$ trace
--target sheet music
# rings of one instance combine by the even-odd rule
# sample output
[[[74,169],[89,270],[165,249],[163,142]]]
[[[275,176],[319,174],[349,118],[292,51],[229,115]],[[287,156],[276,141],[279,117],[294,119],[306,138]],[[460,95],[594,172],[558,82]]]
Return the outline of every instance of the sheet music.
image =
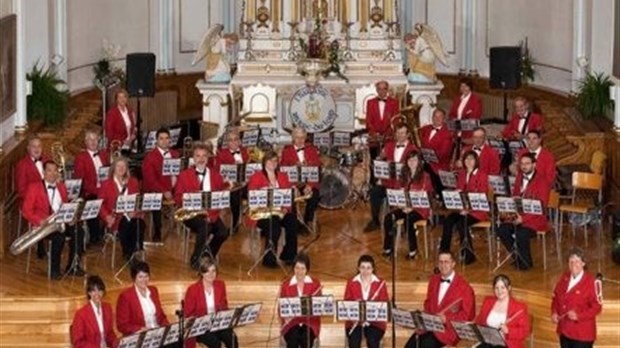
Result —
[[[431,314],[423,312],[420,312],[419,315],[422,322],[425,330],[428,331],[439,332],[443,332],[445,331],[445,327],[442,321],[441,317]]]
[[[81,221],[89,220],[95,218],[97,218],[100,211],[100,209],[102,205],[103,199],[98,199],[94,200],[86,201],[80,218]]]
[[[267,208],[268,206],[268,190],[249,190],[248,193],[248,204],[249,208],[253,209],[258,208]]]
[[[458,120],[448,120],[447,124],[448,128],[451,132],[460,131],[472,131],[479,126],[479,120],[475,119],[462,119]]]
[[[342,132],[336,131],[334,132],[333,133],[333,145],[336,146],[349,146],[351,142],[351,134],[348,132]]]
[[[319,167],[317,166],[302,166],[300,176],[301,174],[301,181],[304,182],[314,183],[318,183],[320,178]]]
[[[409,191],[409,195],[410,203],[412,208],[419,208],[426,209],[430,208],[430,201],[428,197],[428,193],[425,191],[419,190],[411,190],[413,191]]]
[[[298,167],[296,166],[280,166],[279,168],[281,172],[287,174],[289,182],[292,183],[297,183],[299,180],[299,176]]]
[[[226,190],[222,191],[215,191],[211,192],[211,200],[210,209],[225,209],[230,207],[230,191]]]
[[[515,200],[511,197],[496,197],[496,203],[498,211],[498,212],[503,213],[517,213],[517,205]]]
[[[517,156],[516,155],[521,149],[525,147],[525,144],[521,141],[510,141],[508,144],[509,150],[513,156]]]
[[[490,206],[486,193],[467,192],[467,196],[469,200],[470,206],[472,210],[488,212],[490,211]]]
[[[480,333],[484,342],[492,346],[507,346],[501,332],[498,329],[487,326],[480,325],[476,325],[476,326]]]
[[[189,332],[187,336],[189,338],[196,337],[201,335],[205,333],[211,329],[212,323],[216,313],[209,313],[203,316],[202,316],[195,319]]]
[[[324,296],[317,296],[311,297],[312,301],[312,307],[311,314],[314,316],[334,316],[334,297],[331,295],[326,295]]]
[[[439,161],[436,152],[431,148],[421,148],[421,153],[423,158],[425,162],[432,163],[438,163]]]
[[[459,191],[451,190],[443,190],[442,193],[444,204],[446,208],[446,209],[453,210],[464,210],[464,205]]]
[[[162,173],[163,176],[178,176],[181,170],[181,158],[164,158],[163,162]]]
[[[235,182],[239,181],[238,180],[238,165],[236,164],[221,164],[220,167],[220,175],[223,177],[224,181]]]
[[[257,320],[262,307],[262,303],[256,303],[254,304],[250,304],[242,307],[242,311],[239,317],[236,325],[241,326],[253,323]]]
[[[279,307],[280,317],[285,318],[289,318],[298,317],[302,316],[301,299],[300,297],[282,297],[278,299]]]
[[[524,213],[528,214],[539,215],[543,215],[544,211],[541,201],[536,199],[529,199],[523,198],[522,201],[522,208]]]
[[[386,195],[389,207],[407,208],[407,199],[406,194],[404,189],[386,189]]]
[[[249,179],[254,173],[262,170],[262,164],[260,163],[248,163],[246,164],[245,173],[245,181],[249,181]]]
[[[127,213],[134,212],[136,209],[137,194],[131,194],[129,195],[119,195],[117,198],[115,212],[118,213]]]
[[[389,303],[382,301],[366,301],[366,321],[381,322],[387,322],[389,318]]]
[[[287,207],[291,207],[293,202],[292,191],[292,189],[273,189],[273,199],[272,206],[275,208]]]
[[[181,132],[181,126],[177,126],[179,127],[172,127],[169,129],[170,133],[170,146],[173,147],[177,145],[178,144]]]
[[[342,321],[360,321],[360,302],[356,301],[337,301],[337,320]]]
[[[457,187],[457,181],[456,176],[454,172],[439,170],[438,174],[440,178],[442,185],[447,188],[452,188],[452,189]]]
[[[331,144],[331,137],[330,133],[314,133],[313,136],[313,145],[317,147],[329,147]]]
[[[142,204],[141,209],[143,211],[160,211],[162,208],[163,193],[144,193],[143,196]]]
[[[142,341],[141,348],[159,348],[164,337],[165,332],[167,327],[160,327],[146,331],[145,335]]]
[[[155,148],[156,144],[156,131],[149,131],[146,137],[145,142],[145,150],[151,150]]]
[[[57,213],[55,220],[56,223],[69,223],[74,221],[78,206],[78,203],[63,203],[60,207]]]
[[[197,192],[195,193],[184,193],[182,196],[182,207],[187,210],[190,211],[198,211],[203,210],[202,205],[202,194],[201,192]]]
[[[235,309],[231,309],[222,311],[216,313],[210,330],[212,332],[218,331],[230,328],[232,325],[233,321],[236,311]]]
[[[506,182],[502,176],[496,175],[489,175],[488,178],[489,183],[493,189],[494,194],[497,195],[509,195],[510,193],[508,189],[508,187],[506,187]]]
[[[412,313],[410,311],[404,310],[397,308],[392,308],[392,314],[394,321],[395,324],[399,326],[411,329],[416,329],[416,326],[413,317]]]
[[[121,338],[118,345],[118,348],[137,348],[138,346],[139,341],[141,337],[142,333],[141,334],[140,332],[135,334]]]
[[[165,346],[179,341],[180,331],[180,323],[178,322],[170,325],[165,337],[164,341],[162,345]]]
[[[474,329],[474,325],[472,323],[460,321],[452,321],[451,323],[454,329],[460,339],[470,341],[476,342],[480,341],[477,333]]]
[[[99,183],[100,183],[108,178],[109,174],[110,166],[103,166],[99,168],[99,169],[97,177]]]
[[[71,201],[79,197],[79,196],[81,189],[82,183],[82,179],[69,179],[65,181],[65,185],[67,190],[68,200]]]
[[[373,172],[375,177],[379,179],[389,179],[390,177],[390,172],[389,163],[385,161],[375,160],[373,162]]]
[[[509,187],[512,188],[514,187],[516,180],[516,176],[512,176],[512,175],[508,177],[508,179]]]
[[[503,141],[495,138],[488,138],[488,144],[497,151],[500,155],[504,155],[506,151],[505,146]]]
[[[260,132],[260,130],[258,129],[254,129],[252,130],[248,130],[243,132],[242,139],[242,145],[245,147],[253,147],[257,145]]]

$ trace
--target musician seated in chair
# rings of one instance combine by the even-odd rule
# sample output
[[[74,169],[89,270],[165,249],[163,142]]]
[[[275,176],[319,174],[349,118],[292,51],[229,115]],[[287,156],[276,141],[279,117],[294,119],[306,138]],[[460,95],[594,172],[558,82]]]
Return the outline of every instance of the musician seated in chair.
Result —
[[[398,100],[394,97],[388,95],[389,89],[389,82],[382,80],[375,83],[377,97],[369,99],[366,104],[366,128],[370,137],[369,142],[371,160],[376,159],[380,154],[380,150],[382,146],[391,136],[392,131],[390,122],[392,117],[399,114],[400,110]]]
[[[416,146],[409,140],[409,131],[405,123],[401,123],[396,128],[395,137],[395,141],[389,141],[384,148],[382,157],[389,163],[400,163],[404,164],[408,156],[412,151],[417,150]],[[386,188],[393,188],[398,186],[398,181],[395,177],[388,179],[382,179],[378,184],[371,187],[370,192],[371,220],[364,229],[364,232],[372,232],[380,227],[380,210],[383,199],[386,197]]]
[[[512,193],[516,198],[525,198],[540,201],[543,213],[539,215],[527,213],[518,213],[513,216],[503,218],[497,232],[499,238],[506,248],[508,252],[516,252],[512,265],[521,270],[527,270],[533,267],[533,263],[530,250],[530,239],[535,235],[537,231],[548,231],[549,223],[545,213],[550,191],[550,188],[545,178],[537,172],[537,161],[535,155],[527,153],[522,155],[519,161],[520,171],[517,175]]]
[[[109,178],[101,183],[97,197],[103,200],[99,215],[108,229],[112,233],[118,233],[122,249],[124,261],[128,261],[135,252],[143,250],[144,232],[143,212],[117,213],[115,210],[118,197],[140,193],[138,180],[130,175],[128,160],[122,156],[113,161],[110,167],[109,174]]]
[[[266,253],[263,258],[262,262],[264,266],[271,268],[277,267],[277,261],[275,253],[277,249],[278,242],[282,227],[285,231],[285,243],[279,256],[280,260],[289,265],[293,264],[295,258],[297,254],[298,225],[295,217],[292,213],[290,208],[284,208],[268,212],[257,221],[248,222],[257,226],[265,237],[265,243]],[[285,189],[292,188],[287,175],[278,170],[278,165],[279,161],[278,156],[274,151],[268,151],[264,156],[262,162],[262,170],[254,173],[250,178],[248,184],[248,191],[253,190],[275,189],[276,188]]]
[[[451,120],[463,120],[467,119],[472,120],[480,120],[482,116],[482,100],[477,94],[473,93],[473,82],[470,78],[464,77],[459,82],[459,90],[460,94],[455,97],[452,103],[448,115]],[[463,145],[472,143],[472,131],[459,131],[461,132],[456,132],[455,137]]]
[[[46,161],[43,165],[43,180],[31,183],[26,190],[22,207],[22,212],[24,217],[31,225],[34,230],[43,229],[47,226],[54,223],[53,221],[45,222],[50,216],[58,212],[62,204],[68,202],[67,190],[65,186],[59,179],[58,165],[52,161]],[[65,243],[65,237],[70,235],[69,248],[69,256],[66,270],[70,275],[79,276],[84,276],[84,272],[78,263],[77,267],[71,268],[75,256],[81,257],[84,235],[84,231],[80,228],[74,225],[67,224],[62,226],[60,231],[56,230],[46,237],[51,241],[50,258],[50,278],[54,280],[58,280],[62,278],[60,267],[62,251]],[[64,227],[64,234],[62,230]]]
[[[306,142],[307,138],[307,133],[303,128],[295,127],[292,132],[293,144],[285,146],[282,152],[282,157],[280,165],[285,166],[313,166],[320,167],[321,163],[318,150],[313,144]],[[303,215],[303,223],[300,227],[300,232],[309,233],[308,227],[312,225],[313,220],[320,201],[319,192],[319,182],[301,182],[296,187],[305,195],[312,195],[306,202],[305,211]],[[294,205],[294,212],[296,208]]]
[[[477,127],[473,132],[472,138],[473,144],[464,147],[460,157],[467,151],[474,151],[478,156],[480,164],[479,169],[488,174],[489,175],[499,175],[500,171],[500,155],[494,148],[487,144],[486,130],[482,127]],[[462,169],[463,165],[462,160],[455,161],[455,168]]]
[[[542,146],[542,134],[540,130],[529,130],[525,139],[526,141],[526,147],[519,151],[513,164],[510,168],[511,173],[515,176],[518,172],[518,160],[525,154],[530,153],[535,155],[536,159],[536,172],[547,181],[550,189],[552,189],[554,185],[556,177],[556,162],[552,152]]]
[[[415,223],[420,220],[425,220],[429,218],[430,210],[425,208],[407,208],[403,209],[397,209],[388,214],[384,220],[384,237],[383,256],[390,256],[394,248],[393,241],[396,234],[395,227],[395,221],[399,219],[404,219],[409,246],[408,253],[406,259],[414,259],[417,253],[417,241]],[[429,174],[423,171],[423,162],[421,154],[414,150],[407,155],[406,165],[403,166],[400,179],[396,188],[403,188],[408,191],[424,191],[428,193],[433,192],[431,181]]]
[[[458,231],[461,242],[461,249],[460,256],[462,261],[466,264],[470,264],[476,261],[476,257],[474,253],[470,230],[471,226],[479,222],[488,220],[488,213],[483,211],[469,210],[465,209],[461,211],[455,211],[448,215],[444,222],[443,228],[443,232],[440,243],[440,250],[445,251],[450,251],[453,231],[455,229]],[[479,159],[475,151],[470,151],[465,153],[462,160],[464,163],[464,168],[458,172],[457,179],[457,191],[464,192],[487,193],[489,189],[488,175],[479,168]]]
[[[440,194],[443,189],[439,175],[439,170],[450,171],[451,158],[453,146],[453,138],[445,122],[445,110],[438,108],[432,113],[432,123],[423,127],[419,130],[421,147],[427,149],[433,149],[437,158],[437,163],[427,162],[424,165],[425,169],[430,176],[434,188],[435,194]]]
[[[460,339],[459,338],[451,323],[453,320],[464,321],[470,321],[474,319],[475,313],[475,299],[474,290],[465,278],[456,273],[454,269],[456,264],[454,257],[449,251],[440,251],[438,257],[438,267],[439,273],[431,276],[428,285],[426,298],[424,302],[423,312],[439,316],[445,325],[445,330],[442,332],[437,331],[433,332],[418,331],[412,335],[406,344],[404,348],[440,348],[446,346],[456,346]]]
[[[220,191],[230,188],[224,182],[217,168],[213,166],[208,165],[209,158],[211,153],[206,145],[202,144],[195,144],[193,150],[193,160],[194,166],[188,168],[180,173],[175,190],[175,201],[178,207],[183,207],[183,194],[188,193]],[[209,209],[194,217],[184,221],[184,225],[197,234],[194,249],[190,261],[190,266],[197,271],[200,266],[200,258],[205,255],[215,260],[222,245],[228,237],[229,231],[223,223],[220,217],[220,210],[214,209]],[[212,235],[211,240],[207,246],[207,235]]]
[[[217,163],[220,165],[235,165],[248,163],[249,159],[249,153],[247,149],[242,146],[239,132],[235,130],[229,132],[226,134],[227,146],[226,148],[220,148],[217,153]],[[247,188],[242,188],[230,192],[230,208],[232,216],[232,227],[233,233],[237,231],[239,227],[241,208],[241,201],[243,197],[247,197]]]

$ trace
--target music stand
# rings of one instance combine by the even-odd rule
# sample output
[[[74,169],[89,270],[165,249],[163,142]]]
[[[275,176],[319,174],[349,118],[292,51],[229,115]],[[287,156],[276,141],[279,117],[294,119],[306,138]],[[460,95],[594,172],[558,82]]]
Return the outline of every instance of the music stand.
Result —
[[[77,223],[80,219],[82,210],[84,205],[84,200],[79,202],[65,203],[64,202],[58,210],[55,222],[63,224],[70,224],[73,231],[74,254],[68,270],[63,275],[62,279],[66,278],[69,274],[78,270],[80,261],[78,239]]]

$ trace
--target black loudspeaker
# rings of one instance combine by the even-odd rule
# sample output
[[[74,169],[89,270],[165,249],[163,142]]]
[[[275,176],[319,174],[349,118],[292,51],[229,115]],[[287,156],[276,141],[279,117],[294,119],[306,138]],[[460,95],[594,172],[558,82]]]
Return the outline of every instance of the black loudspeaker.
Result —
[[[496,89],[516,89],[521,87],[521,66],[522,62],[521,57],[521,51],[520,47],[504,46],[499,47],[490,47],[490,87]]]
[[[155,65],[156,59],[154,53],[131,53],[126,56],[126,73],[127,77],[126,82],[126,87],[130,97],[153,97],[155,93]]]

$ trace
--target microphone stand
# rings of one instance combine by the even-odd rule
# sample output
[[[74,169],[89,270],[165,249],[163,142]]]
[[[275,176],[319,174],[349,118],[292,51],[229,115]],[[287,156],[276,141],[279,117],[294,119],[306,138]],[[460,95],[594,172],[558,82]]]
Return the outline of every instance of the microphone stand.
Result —
[[[132,219],[135,219],[136,223],[136,230],[135,228],[136,236],[136,242],[134,251],[131,256],[119,270],[115,273],[114,278],[119,284],[123,283],[119,278],[120,273],[136,259],[138,254],[142,252],[141,247],[140,249],[141,244],[140,239],[140,221],[141,219],[135,217]],[[124,215],[121,219],[126,217]],[[131,218],[129,222],[132,220]]]
[[[393,249],[391,261],[391,266],[392,288],[392,307],[395,308],[396,306],[396,257],[397,253],[396,246],[396,241],[397,233],[394,233],[394,226],[392,229],[392,249]],[[396,341],[395,343],[396,335],[396,331],[394,319],[394,316],[392,316],[392,326],[391,330],[392,336],[392,348],[396,348]],[[405,218],[407,226],[405,227],[405,231],[408,232],[407,215],[406,213]],[[395,226],[395,220],[393,224]]]
[[[177,343],[177,347],[182,348],[186,347],[185,346],[184,337],[184,322],[185,318],[184,311],[184,301],[182,298],[181,302],[181,306],[180,309],[176,310],[174,314],[178,317],[179,323],[179,338]]]

